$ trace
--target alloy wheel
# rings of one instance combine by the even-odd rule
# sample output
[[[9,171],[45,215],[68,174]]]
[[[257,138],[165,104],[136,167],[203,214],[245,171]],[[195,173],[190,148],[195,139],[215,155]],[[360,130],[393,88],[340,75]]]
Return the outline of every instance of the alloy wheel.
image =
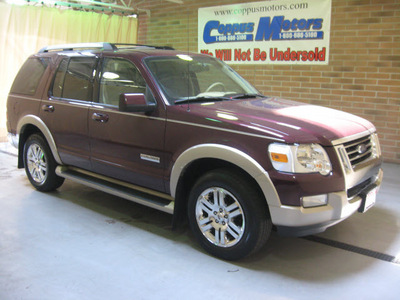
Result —
[[[48,171],[47,173],[48,168],[45,155],[43,150],[38,144],[34,143],[29,146],[29,147],[27,151],[27,164],[29,172],[32,178],[36,183],[41,184],[46,180]]]
[[[196,204],[196,217],[197,223],[203,235],[212,243],[216,246],[227,248],[236,245],[241,239],[244,233],[245,227],[245,218],[242,207],[237,199],[228,191],[222,188],[216,187],[212,187],[203,191],[198,198]]]

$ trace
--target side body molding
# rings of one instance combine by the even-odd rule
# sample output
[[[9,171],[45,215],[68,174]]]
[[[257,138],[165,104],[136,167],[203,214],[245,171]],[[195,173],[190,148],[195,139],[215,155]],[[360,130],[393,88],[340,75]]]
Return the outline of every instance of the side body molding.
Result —
[[[281,206],[280,200],[275,188],[268,174],[260,164],[250,156],[239,150],[228,146],[217,144],[203,144],[194,146],[184,151],[177,159],[172,169],[170,183],[171,196],[175,198],[177,187],[181,174],[190,163],[198,159],[209,158],[217,159],[229,162],[241,168],[254,178],[260,187],[269,206],[277,207]]]
[[[51,135],[50,131],[43,121],[38,117],[33,115],[26,115],[20,119],[17,125],[17,135],[18,133],[20,137],[21,135],[21,130],[23,130],[26,125],[31,125],[29,124],[36,126],[42,133],[46,139],[52,152],[54,158],[57,163],[61,165],[62,163],[61,159],[58,153],[56,145],[52,135]]]

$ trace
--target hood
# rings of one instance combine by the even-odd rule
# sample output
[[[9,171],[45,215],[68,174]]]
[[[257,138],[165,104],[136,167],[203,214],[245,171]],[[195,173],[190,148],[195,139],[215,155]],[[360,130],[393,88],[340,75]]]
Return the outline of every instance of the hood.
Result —
[[[317,143],[328,146],[332,145],[331,141],[363,132],[368,131],[372,132],[376,129],[369,121],[351,114],[328,108],[296,102],[278,98],[266,98],[262,99],[242,100],[215,102],[216,103],[190,104],[191,114],[199,116],[203,120],[217,121],[223,127],[233,130],[238,130],[265,136],[277,141],[289,143]]]

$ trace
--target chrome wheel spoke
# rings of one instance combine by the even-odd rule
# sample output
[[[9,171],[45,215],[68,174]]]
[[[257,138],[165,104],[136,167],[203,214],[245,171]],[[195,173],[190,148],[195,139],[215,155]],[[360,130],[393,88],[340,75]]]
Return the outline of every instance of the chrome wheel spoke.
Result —
[[[38,180],[42,182],[44,180],[45,176],[45,173],[40,167],[37,172],[37,178],[40,179]]]
[[[215,240],[215,244],[218,245],[220,244],[220,230],[217,230],[216,228],[214,236]]]
[[[28,170],[32,178],[35,182],[40,184],[44,182],[47,178],[47,170],[48,166],[43,151],[39,145],[34,143],[30,145],[27,151],[26,157]]]
[[[204,226],[200,226],[201,231],[204,233],[205,233],[212,229],[213,228],[212,224],[208,224]]]
[[[237,210],[229,214],[229,219],[231,220],[237,216],[243,215],[242,214],[242,213],[240,209],[237,209]]]
[[[210,218],[208,217],[205,218],[200,220],[199,220],[198,224],[201,226],[203,226],[209,223],[210,222],[211,222]]]
[[[243,231],[241,229],[237,227],[234,223],[229,223],[227,230],[228,231],[230,235],[232,235],[233,238],[236,239],[241,235],[239,234]]]
[[[214,244],[220,246],[224,247],[226,244],[226,231],[221,229],[215,230],[214,239]]]
[[[218,192],[218,203],[219,207],[223,207],[227,206],[225,204],[225,193],[223,189],[219,189]]]
[[[223,246],[225,246],[226,242],[225,235],[226,237],[226,232],[225,230],[221,230],[220,233],[220,244]]]
[[[231,220],[237,216],[242,215],[242,211],[236,202],[232,204],[226,209],[229,215],[229,219]]]
[[[47,166],[45,162],[41,162],[39,165],[39,168],[43,173],[46,172],[47,168]]]
[[[231,212],[237,209],[238,208],[239,208],[238,204],[239,203],[235,202],[233,203],[226,208],[227,211],[230,212]]]
[[[245,220],[242,208],[236,197],[227,190],[219,187],[212,187],[203,191],[199,196],[196,205],[196,215],[198,227],[204,236],[210,242],[216,246],[225,248],[234,246],[240,241],[244,234]]]
[[[200,202],[200,206],[201,210],[205,211],[208,215],[211,215],[213,213],[212,206],[208,201],[207,199],[203,197],[202,201],[201,199]]]

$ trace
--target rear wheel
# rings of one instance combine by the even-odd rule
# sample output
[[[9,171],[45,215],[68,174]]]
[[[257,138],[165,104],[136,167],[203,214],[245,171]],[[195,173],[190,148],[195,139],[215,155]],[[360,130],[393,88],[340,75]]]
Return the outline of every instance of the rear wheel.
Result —
[[[192,230],[196,238],[205,250],[218,257],[229,260],[237,260],[257,251],[264,245],[270,234],[272,226],[266,202],[256,189],[253,184],[240,174],[226,169],[219,169],[206,174],[197,181],[192,190],[189,197],[188,212],[189,222]]]
[[[57,165],[49,147],[42,135],[38,134],[32,134],[27,140],[24,146],[23,154],[25,170],[28,178],[33,186],[40,191],[45,192],[55,190],[63,184],[64,178],[57,176],[55,172],[55,169]]]

